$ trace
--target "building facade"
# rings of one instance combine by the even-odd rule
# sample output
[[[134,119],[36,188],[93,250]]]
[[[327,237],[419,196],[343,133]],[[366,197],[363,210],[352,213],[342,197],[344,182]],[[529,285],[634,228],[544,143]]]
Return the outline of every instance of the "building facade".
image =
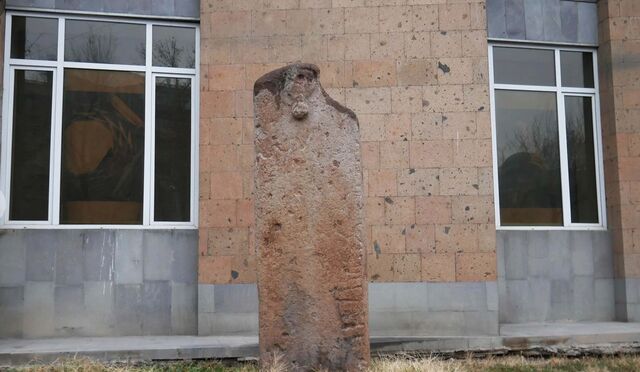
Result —
[[[317,64],[326,92],[358,114],[364,174],[371,335],[498,335],[500,324],[595,321],[640,322],[640,3],[632,0],[316,0],[6,1],[3,19],[3,96],[0,188],[6,201],[0,231],[0,319],[0,337],[97,336],[195,334],[202,335],[257,334],[258,307],[253,236],[253,82],[267,72],[297,60]]]

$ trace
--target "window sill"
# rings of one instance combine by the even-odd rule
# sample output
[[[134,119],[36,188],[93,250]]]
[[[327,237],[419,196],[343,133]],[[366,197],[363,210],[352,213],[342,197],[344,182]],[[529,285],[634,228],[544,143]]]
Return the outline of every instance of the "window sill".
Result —
[[[498,231],[607,231],[607,228],[604,226],[497,226],[496,229]]]

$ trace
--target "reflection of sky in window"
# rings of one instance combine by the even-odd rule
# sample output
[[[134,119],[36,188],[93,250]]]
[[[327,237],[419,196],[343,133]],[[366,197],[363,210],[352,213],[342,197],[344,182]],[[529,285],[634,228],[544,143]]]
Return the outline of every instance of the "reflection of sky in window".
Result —
[[[75,20],[67,20],[65,27],[65,60],[70,61],[103,63],[126,64],[143,65],[145,60],[145,26],[138,24]]]
[[[19,58],[43,60],[55,60],[57,53],[57,20],[48,18],[13,16],[12,21],[12,42],[11,58]]]
[[[592,53],[561,51],[561,58],[562,85],[569,87],[583,87],[592,88],[594,87],[593,64]]]
[[[47,84],[49,83],[51,73],[47,71],[25,70],[24,73],[24,80],[30,82],[30,83]]]
[[[499,165],[516,153],[525,152],[538,154],[543,158],[549,159],[557,154],[558,134],[555,93],[541,92],[528,92],[496,90],[496,123],[498,158]]]
[[[191,68],[195,68],[195,28],[190,28],[159,26],[153,26],[153,66]]]
[[[506,84],[538,85],[547,86],[555,86],[555,72],[554,51],[548,50],[518,48],[500,47],[495,47],[493,51],[495,83]]]

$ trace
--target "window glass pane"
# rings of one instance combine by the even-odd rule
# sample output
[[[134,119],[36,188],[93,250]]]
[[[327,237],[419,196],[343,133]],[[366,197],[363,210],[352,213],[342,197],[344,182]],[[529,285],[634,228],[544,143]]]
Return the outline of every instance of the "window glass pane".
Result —
[[[562,85],[568,87],[579,87],[594,88],[593,53],[561,51],[561,63]]]
[[[169,67],[190,68],[195,68],[195,28],[153,26],[153,66]]]
[[[57,42],[58,28],[57,19],[33,17],[12,16],[11,45],[11,58],[42,60],[57,60]]]
[[[61,223],[88,224],[141,224],[144,176],[144,127],[145,81],[143,73],[112,71],[65,69],[64,82],[61,195]]]
[[[145,65],[145,25],[135,24],[78,20],[67,20],[65,26],[65,61],[104,63],[141,65]]]
[[[156,221],[181,221],[186,222],[190,221],[191,174],[191,79],[185,78],[156,78],[155,125],[155,179],[154,216]]]
[[[552,86],[556,86],[555,74],[554,50],[499,47],[493,47],[494,71],[494,82],[502,84],[512,84],[531,85]]]
[[[592,101],[591,97],[565,96],[565,103],[569,176],[570,186],[572,223],[598,223],[598,204],[597,197],[596,176]]]
[[[496,90],[495,94],[500,214],[502,225],[562,225],[563,221],[557,113],[555,93]]]
[[[48,220],[49,190],[51,124],[52,104],[52,85],[53,73],[48,71],[15,70],[14,90],[11,177],[10,204],[10,219],[26,221]]]

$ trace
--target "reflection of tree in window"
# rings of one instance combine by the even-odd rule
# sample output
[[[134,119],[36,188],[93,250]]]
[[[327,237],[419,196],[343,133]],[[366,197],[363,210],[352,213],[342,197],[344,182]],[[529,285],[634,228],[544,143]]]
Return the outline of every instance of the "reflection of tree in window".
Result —
[[[190,221],[191,185],[191,165],[191,80],[187,78],[156,78],[155,166],[155,205],[154,216],[156,221]]]
[[[72,47],[72,59],[76,61],[92,62],[97,63],[107,63],[113,61],[114,52],[117,46],[117,42],[111,33],[105,34],[95,32],[93,27],[90,27],[89,33],[85,36],[86,41],[82,44]]]
[[[143,65],[145,60],[145,26],[137,24],[118,23],[95,21],[68,20],[66,24],[65,36],[65,59],[69,61],[96,63],[128,64]]]
[[[508,153],[510,155],[522,152],[538,154],[543,159],[550,160],[559,158],[558,137],[558,131],[555,113],[546,112],[532,119],[530,124],[527,123],[527,128],[519,127],[517,131],[513,134],[511,141],[502,145],[499,157],[499,163],[504,163]]]
[[[77,61],[94,62],[111,62],[113,59],[113,51],[115,50],[117,43],[112,34],[104,35],[100,35],[94,32],[91,26],[91,30],[86,38],[86,42],[83,44],[73,48],[72,51],[73,60]]]
[[[11,58],[20,58],[46,60],[55,60],[57,53],[57,19],[33,17],[13,16],[12,19],[11,42]]]
[[[14,220],[44,220],[48,219],[49,191],[50,149],[52,86],[53,73],[49,71],[28,71],[16,69],[14,77],[13,126],[12,141],[12,157],[10,207],[10,218]]]
[[[506,91],[496,91],[496,117],[498,161],[499,193],[501,213],[501,221],[505,224],[529,224],[556,225],[562,223],[562,199],[560,171],[559,141],[555,97],[555,93]]]
[[[184,50],[184,48],[179,47],[177,41],[174,36],[169,39],[161,40],[154,42],[153,51],[153,55],[154,61],[158,61],[160,66],[174,67],[178,67],[180,64]]]
[[[154,26],[153,31],[153,66],[191,68],[195,68],[195,29],[190,28],[159,26]]]
[[[567,137],[568,164],[572,217],[572,222],[579,223],[598,223],[598,207],[593,126],[591,97],[569,96],[565,98]]]
[[[545,113],[532,119],[531,124],[524,128],[520,128],[513,135],[511,141],[503,145],[499,156],[500,169],[500,191],[504,190],[507,197],[501,200],[501,206],[508,208],[525,208],[529,207],[538,208],[544,207],[551,208],[561,206],[561,195],[555,191],[560,189],[559,170],[559,159],[558,130],[554,115],[550,113]],[[506,153],[510,154],[507,158]]]

